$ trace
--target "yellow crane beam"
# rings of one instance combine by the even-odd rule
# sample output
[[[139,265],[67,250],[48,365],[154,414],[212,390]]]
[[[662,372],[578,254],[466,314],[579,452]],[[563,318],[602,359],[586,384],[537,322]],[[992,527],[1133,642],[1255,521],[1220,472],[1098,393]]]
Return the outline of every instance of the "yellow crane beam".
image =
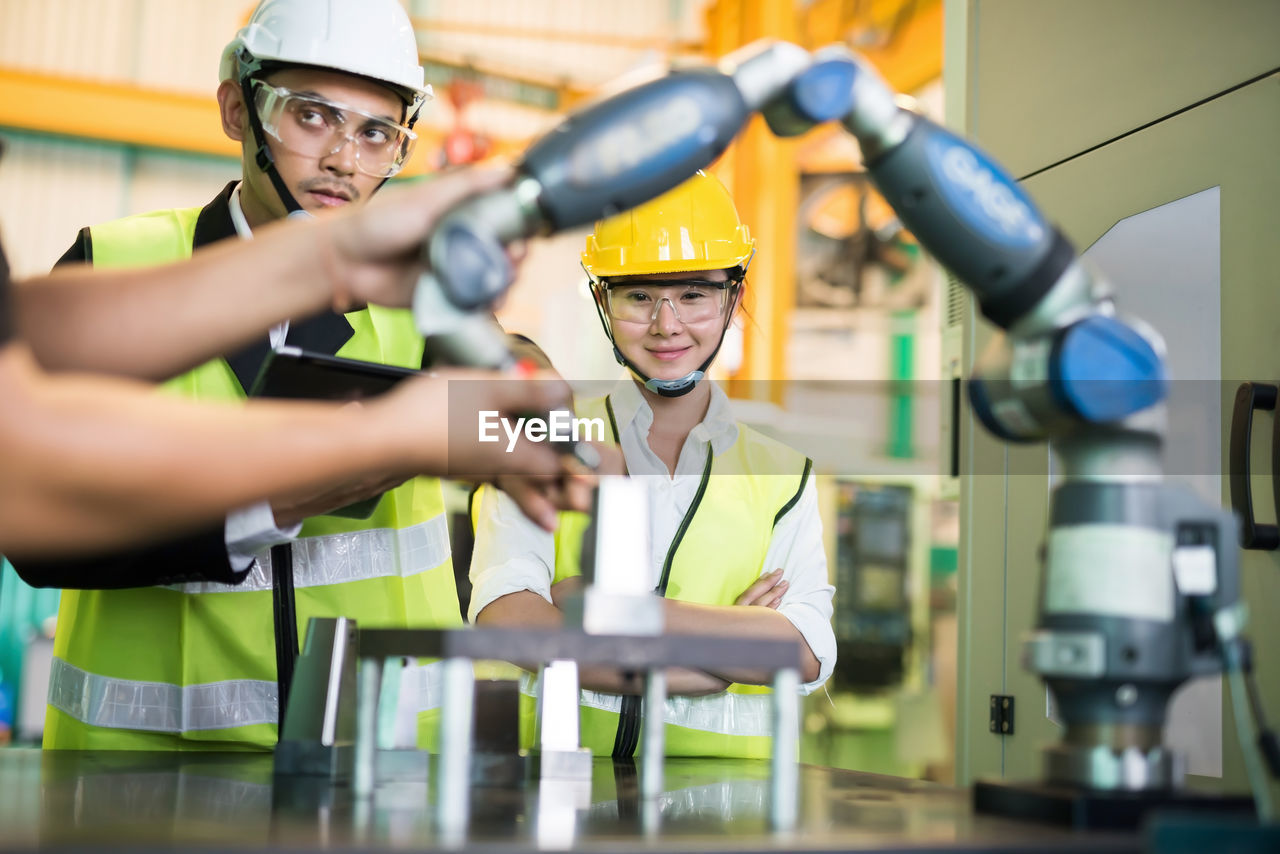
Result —
[[[30,131],[196,153],[239,158],[239,146],[222,133],[217,102],[211,97],[144,89],[131,84],[72,78],[0,67],[0,88],[6,95],[0,99],[0,126]]]

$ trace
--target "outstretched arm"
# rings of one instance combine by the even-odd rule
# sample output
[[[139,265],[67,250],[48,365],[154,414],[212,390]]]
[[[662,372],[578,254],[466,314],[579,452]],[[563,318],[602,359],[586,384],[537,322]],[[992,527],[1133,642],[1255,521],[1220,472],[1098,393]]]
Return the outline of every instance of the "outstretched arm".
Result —
[[[427,182],[388,189],[366,204],[314,220],[277,222],[256,231],[253,241],[224,241],[196,252],[190,261],[139,270],[106,270],[65,266],[47,276],[15,283],[13,305],[18,335],[26,341],[40,364],[50,370],[84,370],[150,380],[164,380],[220,355],[242,347],[280,321],[314,314],[329,306],[341,312],[366,302],[408,307],[420,271],[419,248],[441,214],[461,199],[500,184],[506,173],[465,170]]]
[[[523,443],[509,454],[462,436],[449,437],[447,414],[451,407],[493,408],[503,412],[543,411],[564,401],[546,399],[554,384],[479,381],[477,374],[453,374],[466,381],[451,396],[446,377],[417,379],[359,408],[305,403],[252,403],[245,407],[199,404],[159,395],[149,388],[124,380],[43,373],[23,344],[0,346],[0,551],[13,555],[68,555],[174,535],[222,516],[228,509],[367,473],[447,473],[452,470],[493,476],[507,472],[555,474],[562,460],[546,446]]]

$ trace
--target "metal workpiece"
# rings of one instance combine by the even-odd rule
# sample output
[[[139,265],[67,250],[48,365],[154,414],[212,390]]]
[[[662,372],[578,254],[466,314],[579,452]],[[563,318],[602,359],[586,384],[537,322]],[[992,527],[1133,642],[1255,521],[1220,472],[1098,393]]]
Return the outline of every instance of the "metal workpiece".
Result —
[[[580,746],[579,711],[579,679],[577,662],[570,660],[556,660],[545,664],[540,670],[538,682],[537,719],[538,771],[543,779],[590,780],[592,753]]]
[[[436,794],[435,817],[442,836],[449,841],[465,838],[470,816],[470,772],[472,752],[475,683],[473,662],[466,658],[449,656],[443,662],[440,738],[441,745],[439,781]]]
[[[799,691],[801,683],[799,670],[793,667],[777,670],[772,684],[773,726],[773,740],[771,762],[769,826],[776,831],[790,832],[795,828],[797,820],[797,805],[800,716]]]
[[[359,661],[355,752],[353,776],[353,791],[359,797],[368,797],[373,793],[376,783],[376,755],[378,739],[378,712],[382,681],[383,657],[365,656]]]
[[[593,635],[582,632],[549,629],[472,627],[451,629],[365,629],[360,632],[361,658],[403,656],[481,660],[506,660],[515,656],[524,661],[576,660],[579,665],[607,665],[642,672],[656,666],[708,669],[751,667],[769,671],[800,667],[800,647],[798,641],[668,634],[640,639],[630,635]]]
[[[588,751],[586,775],[569,778],[543,776],[538,780],[536,819],[534,832],[537,848],[545,850],[564,850],[573,847],[577,833],[579,812],[588,809],[591,803],[591,759]]]
[[[584,580],[590,588],[613,594],[628,595],[652,595],[652,587],[647,581],[652,551],[648,490],[644,480],[620,476],[601,477],[594,497],[592,523],[588,535],[594,532],[592,543],[592,561],[584,563]]]
[[[467,837],[474,686],[473,660],[506,660],[517,654],[522,660],[552,662],[542,671],[552,690],[543,694],[538,740],[543,747],[542,777],[581,778],[582,763],[590,762],[589,754],[577,750],[577,665],[586,664],[606,665],[647,674],[645,737],[642,757],[643,791],[656,798],[664,778],[663,713],[666,691],[663,669],[670,666],[703,669],[753,667],[774,672],[771,826],[784,831],[794,826],[796,819],[795,795],[799,729],[800,648],[798,642],[725,637],[664,635],[645,637],[589,634],[581,631],[473,628],[467,629],[369,629],[361,633],[362,674],[357,748],[356,795],[368,795],[375,786],[374,747],[376,743],[377,689],[381,661],[394,655],[445,658],[440,760],[435,817],[440,832],[452,845]]]
[[[290,693],[291,699],[274,756],[275,774],[321,776],[336,781],[346,781],[352,772],[356,737],[357,630],[354,620],[340,617],[312,619],[308,624],[302,651],[296,664]]]
[[[617,593],[602,589],[596,585],[589,585],[581,594],[567,597],[563,609],[567,625],[580,628],[588,634],[622,634],[638,636],[654,636],[663,633],[665,618],[662,599],[650,593]]]
[[[661,668],[653,668],[647,672],[643,708],[643,728],[641,746],[641,759],[640,780],[642,797],[646,799],[656,798],[662,793],[665,780],[664,764],[665,756],[665,705],[667,697],[666,672]]]

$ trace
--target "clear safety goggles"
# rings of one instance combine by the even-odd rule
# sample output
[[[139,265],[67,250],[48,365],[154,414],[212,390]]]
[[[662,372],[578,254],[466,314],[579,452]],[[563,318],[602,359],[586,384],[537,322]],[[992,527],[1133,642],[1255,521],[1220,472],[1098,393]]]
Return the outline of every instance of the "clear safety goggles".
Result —
[[[736,278],[719,283],[695,279],[647,280],[643,282],[603,282],[609,315],[619,321],[650,324],[657,318],[663,301],[670,305],[677,320],[687,325],[722,317],[740,281]]]
[[[412,130],[382,117],[314,96],[295,92],[283,87],[274,87],[261,80],[255,82],[254,106],[264,129],[290,152],[308,157],[320,158],[336,154],[349,144],[353,146],[355,164],[359,171],[370,176],[386,178],[399,172],[411,152],[416,135]]]

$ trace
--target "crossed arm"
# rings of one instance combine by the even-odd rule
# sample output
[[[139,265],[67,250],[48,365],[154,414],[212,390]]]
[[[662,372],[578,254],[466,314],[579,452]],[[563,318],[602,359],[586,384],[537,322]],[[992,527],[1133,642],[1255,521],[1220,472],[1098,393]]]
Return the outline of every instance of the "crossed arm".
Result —
[[[764,575],[743,593],[732,606],[714,606],[669,599],[663,600],[666,629],[671,634],[728,636],[798,641],[802,651],[802,680],[808,682],[819,678],[819,662],[802,635],[788,619],[776,610],[788,586],[780,569]],[[560,628],[563,624],[561,605],[566,597],[581,590],[581,579],[575,576],[551,587],[552,602],[529,590],[519,591],[494,599],[475,618],[476,625],[543,628]],[[772,680],[772,672],[747,668],[726,668],[711,672],[682,668],[667,668],[667,689],[671,694],[702,695],[723,691],[730,683],[767,684]],[[637,694],[643,692],[643,680],[639,674],[621,672],[614,668],[588,667],[580,669],[580,681],[584,688],[612,693]]]

